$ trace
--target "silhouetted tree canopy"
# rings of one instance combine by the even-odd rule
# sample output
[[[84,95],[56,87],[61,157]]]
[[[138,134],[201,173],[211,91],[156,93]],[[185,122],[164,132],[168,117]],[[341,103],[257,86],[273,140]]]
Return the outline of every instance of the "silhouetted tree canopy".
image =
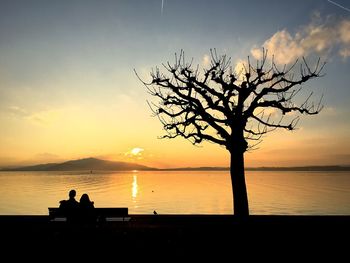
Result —
[[[303,83],[320,76],[324,65],[319,58],[312,69],[304,58],[289,66],[278,67],[273,60],[267,60],[267,51],[262,50],[262,58],[253,66],[249,58],[239,72],[235,72],[231,64],[231,59],[224,55],[218,56],[215,50],[211,50],[211,63],[205,70],[200,70],[198,65],[194,67],[192,62],[186,62],[183,50],[179,55],[175,54],[175,64],[168,62],[163,65],[164,71],[157,68],[151,72],[152,80],[148,83],[140,79],[147,88],[150,94],[159,99],[158,102],[149,103],[154,115],[158,117],[167,133],[161,138],[175,138],[181,136],[195,144],[199,144],[205,140],[225,147],[231,154],[231,176],[239,176],[244,178],[244,164],[243,153],[260,143],[262,136],[278,128],[294,130],[301,114],[312,115],[320,113],[322,96],[316,103],[312,101],[312,91],[307,95],[301,94],[302,100],[296,96],[301,93]],[[243,213],[248,212],[248,202],[246,208]],[[235,207],[239,205],[235,200]],[[236,194],[235,199],[240,199]],[[247,194],[243,192],[243,198]]]

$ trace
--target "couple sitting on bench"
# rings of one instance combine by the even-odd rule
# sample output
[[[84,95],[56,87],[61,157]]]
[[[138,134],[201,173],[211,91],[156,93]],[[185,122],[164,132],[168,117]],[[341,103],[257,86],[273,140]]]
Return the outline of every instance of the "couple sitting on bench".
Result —
[[[95,208],[93,202],[89,200],[89,196],[86,194],[81,195],[80,202],[75,201],[76,191],[72,189],[69,193],[69,199],[60,201],[60,205],[59,208],[55,207],[48,207],[50,221],[64,221],[78,223],[96,223],[114,221],[121,221],[125,222],[130,220],[127,207],[121,207],[113,208],[109,207],[101,208]]]
[[[94,202],[90,201],[89,196],[85,193],[82,195],[79,202],[75,200],[76,192],[74,189],[69,191],[69,199],[67,200],[61,200],[60,203],[59,209],[66,215],[67,221],[74,222],[95,222],[96,220],[96,216],[94,212]]]

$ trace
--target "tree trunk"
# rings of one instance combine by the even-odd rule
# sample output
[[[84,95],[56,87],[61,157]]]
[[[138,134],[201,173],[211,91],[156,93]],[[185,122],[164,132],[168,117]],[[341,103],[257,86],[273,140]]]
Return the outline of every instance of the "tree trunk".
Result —
[[[236,152],[231,152],[231,162],[230,169],[232,188],[233,193],[233,197],[234,215],[241,217],[249,216],[249,209],[247,192],[245,179],[244,162],[244,152],[238,151]]]

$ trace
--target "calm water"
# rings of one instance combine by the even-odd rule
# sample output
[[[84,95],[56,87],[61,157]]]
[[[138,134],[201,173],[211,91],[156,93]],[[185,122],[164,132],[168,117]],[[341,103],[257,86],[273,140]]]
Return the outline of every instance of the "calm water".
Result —
[[[77,199],[84,193],[88,193],[94,202],[96,207],[129,207],[129,214],[151,214],[155,210],[160,214],[232,214],[232,193],[229,172],[128,172],[88,174],[73,172],[0,172],[0,215],[10,214],[14,215],[29,214],[47,214],[47,207],[57,207],[59,200],[66,199],[69,189],[77,189]],[[350,215],[350,172],[247,172],[247,183],[251,214],[343,214]]]

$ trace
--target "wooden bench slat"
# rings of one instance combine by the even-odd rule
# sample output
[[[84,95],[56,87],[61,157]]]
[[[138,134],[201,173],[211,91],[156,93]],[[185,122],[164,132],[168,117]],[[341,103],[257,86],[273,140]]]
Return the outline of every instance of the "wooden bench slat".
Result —
[[[131,217],[128,217],[128,208],[126,207],[119,207],[115,208],[109,207],[104,207],[100,208],[95,208],[92,210],[94,215],[98,220],[103,221],[103,220],[108,221],[129,221]],[[48,207],[49,215],[51,221],[66,221],[66,215],[64,210],[57,207]],[[77,210],[78,215],[79,214],[79,210]]]

